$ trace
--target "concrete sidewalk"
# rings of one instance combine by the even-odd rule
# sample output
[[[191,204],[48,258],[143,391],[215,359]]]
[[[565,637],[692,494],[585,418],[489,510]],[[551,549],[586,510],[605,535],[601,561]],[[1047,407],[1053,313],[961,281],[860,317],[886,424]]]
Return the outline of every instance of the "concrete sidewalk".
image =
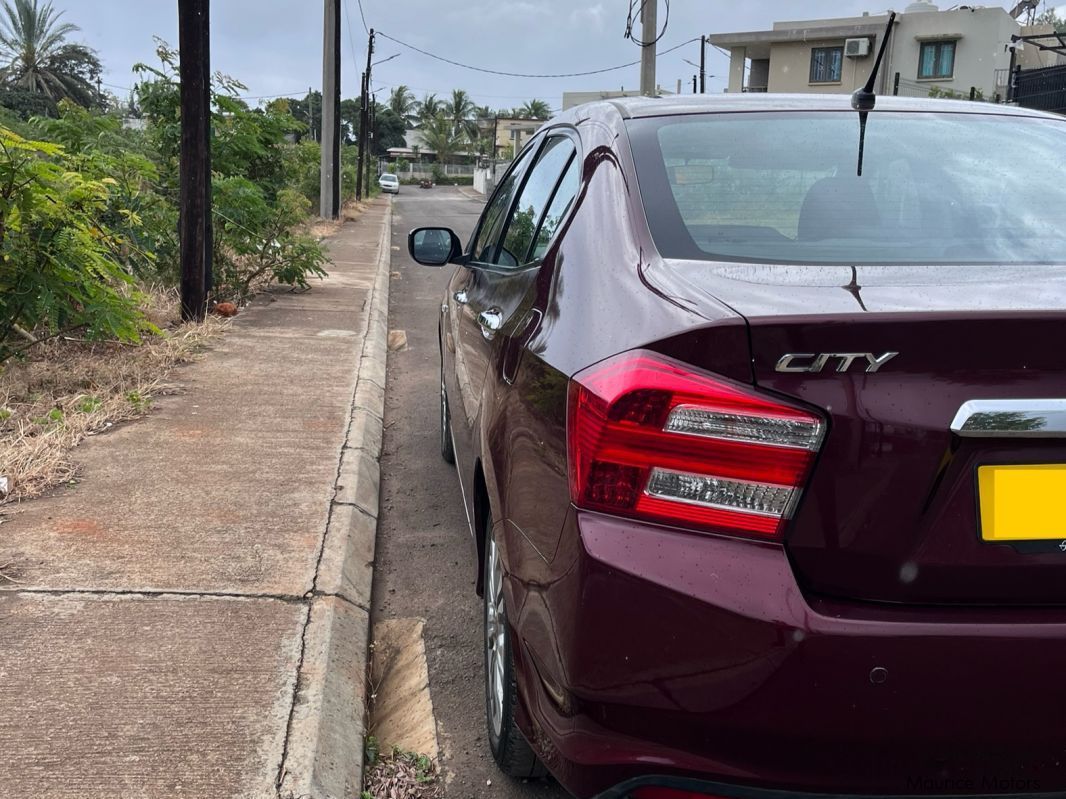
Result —
[[[0,781],[2,795],[48,799],[292,797],[343,799],[360,795],[369,601],[376,528],[386,349],[391,205],[383,198],[331,240],[331,278],[304,295],[283,294],[246,312],[203,360],[174,374],[184,392],[160,400],[148,418],[87,442],[76,452],[83,479],[77,486],[24,506],[0,531],[0,560],[12,582],[0,595]]]

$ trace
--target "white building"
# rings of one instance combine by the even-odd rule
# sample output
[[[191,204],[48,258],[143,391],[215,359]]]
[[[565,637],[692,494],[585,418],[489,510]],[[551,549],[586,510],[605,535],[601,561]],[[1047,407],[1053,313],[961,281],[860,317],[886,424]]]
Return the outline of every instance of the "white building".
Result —
[[[973,92],[987,100],[1005,100],[1012,55],[1012,35],[1044,32],[1051,28],[1025,28],[1003,8],[961,5],[942,12],[928,0],[919,0],[908,5],[897,17],[876,88],[877,93],[925,96],[936,92],[967,96]],[[850,93],[867,82],[888,24],[888,15],[864,15],[860,17],[775,22],[771,30],[710,35],[709,42],[730,52],[729,92]],[[1026,69],[1057,64],[1059,56],[1024,47],[1017,55],[1017,64]]]

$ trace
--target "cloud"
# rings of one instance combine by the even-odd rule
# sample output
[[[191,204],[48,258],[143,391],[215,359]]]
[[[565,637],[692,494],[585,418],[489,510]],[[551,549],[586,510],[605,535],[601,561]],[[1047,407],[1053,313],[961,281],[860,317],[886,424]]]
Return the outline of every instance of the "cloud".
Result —
[[[602,3],[598,3],[588,8],[575,9],[571,13],[569,19],[570,25],[584,29],[591,29],[597,32],[603,32],[605,25],[605,20],[606,12]]]

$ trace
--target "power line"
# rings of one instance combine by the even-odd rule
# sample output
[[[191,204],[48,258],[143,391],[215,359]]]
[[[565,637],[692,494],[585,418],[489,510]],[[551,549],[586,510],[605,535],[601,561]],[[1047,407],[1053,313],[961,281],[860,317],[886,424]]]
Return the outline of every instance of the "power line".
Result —
[[[369,36],[370,31],[366,21],[362,0],[358,0],[360,14],[361,20],[365,31]]]
[[[633,36],[633,28],[636,18],[642,15],[649,0],[642,0],[639,11],[634,15],[634,8],[639,0],[631,0],[629,10],[624,38],[632,41],[640,47],[647,47],[655,45],[664,37],[669,25],[670,13],[670,0],[665,0],[666,15],[662,28],[653,41],[646,42]],[[658,0],[650,0],[653,2],[658,2]]]
[[[545,74],[520,73],[497,70],[469,65],[446,58],[422,49],[377,30],[377,35],[390,40],[399,45],[439,61],[462,68],[478,72],[509,77],[540,79],[551,79],[590,76],[630,68],[641,63],[637,61],[601,69],[569,73]],[[696,37],[659,53],[660,57],[700,40]]]
[[[347,28],[350,47],[351,56],[356,74],[360,70],[356,56],[356,50],[350,16],[348,0],[344,0],[344,10],[345,20]],[[362,5],[360,0],[360,12],[362,15]],[[366,27],[365,18],[363,18],[364,27]]]

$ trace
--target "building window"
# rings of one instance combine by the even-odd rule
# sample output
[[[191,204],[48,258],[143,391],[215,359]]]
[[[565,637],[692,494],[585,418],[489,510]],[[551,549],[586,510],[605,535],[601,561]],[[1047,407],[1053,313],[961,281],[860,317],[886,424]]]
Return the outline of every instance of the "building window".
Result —
[[[956,41],[950,41],[930,42],[922,43],[918,78],[949,78],[953,77],[956,47]]]
[[[812,52],[810,78],[810,83],[823,83],[840,82],[842,78],[843,47],[825,47],[823,48],[814,48]]]

